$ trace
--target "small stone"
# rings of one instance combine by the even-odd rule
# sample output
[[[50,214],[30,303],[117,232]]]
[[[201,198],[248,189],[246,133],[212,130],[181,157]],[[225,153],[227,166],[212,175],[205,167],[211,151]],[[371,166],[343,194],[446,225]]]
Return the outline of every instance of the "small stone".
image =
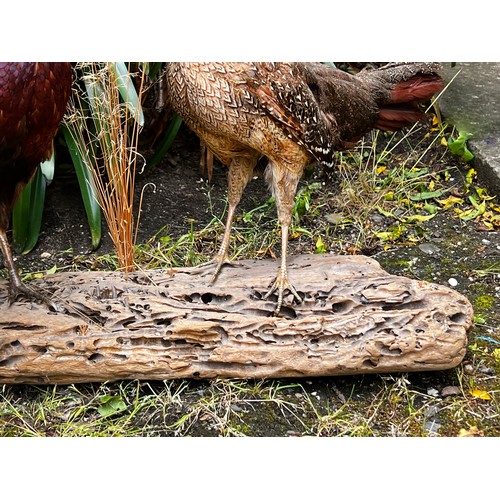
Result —
[[[460,387],[456,386],[445,386],[441,391],[441,395],[442,397],[446,397],[460,395],[461,391]]]
[[[52,256],[51,253],[47,252],[43,252],[40,256],[42,259],[46,259],[51,257]]]
[[[480,366],[478,369],[479,372],[486,375],[495,375],[496,373],[494,368],[484,366]]]
[[[427,394],[431,396],[435,397],[439,396],[439,392],[438,390],[433,388],[429,388],[427,391]]]
[[[474,371],[474,369],[472,365],[470,364],[466,364],[464,367],[464,371],[469,374],[473,373]]]
[[[341,223],[344,218],[344,215],[340,213],[330,213],[325,215],[325,219],[328,220],[326,221],[332,224],[336,224]]]
[[[433,244],[429,243],[423,243],[417,246],[423,252],[430,255],[434,254],[439,252],[439,247]]]
[[[448,284],[453,287],[456,287],[458,285],[458,281],[454,278],[450,278],[449,280],[448,278]]]

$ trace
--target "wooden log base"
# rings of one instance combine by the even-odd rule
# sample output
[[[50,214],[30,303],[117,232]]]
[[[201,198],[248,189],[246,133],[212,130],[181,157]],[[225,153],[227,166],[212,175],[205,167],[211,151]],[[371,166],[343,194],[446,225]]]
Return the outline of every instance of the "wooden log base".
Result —
[[[139,379],[207,378],[220,377],[251,378],[327,376],[372,373],[442,370],[457,366],[465,356],[468,330],[473,322],[473,308],[465,297],[447,287],[388,274],[372,259],[360,256],[301,255],[289,258],[289,277],[303,299],[301,304],[291,304],[291,296],[286,297],[281,316],[273,317],[275,303],[262,298],[276,272],[276,262],[272,260],[240,261],[223,268],[215,284],[210,284],[211,269],[187,268],[131,273],[127,279],[119,272],[92,272],[58,273],[37,281],[38,285],[54,293],[54,297],[68,312],[51,312],[43,305],[24,303],[7,304],[7,282],[0,282],[0,383],[57,383],[61,384]]]

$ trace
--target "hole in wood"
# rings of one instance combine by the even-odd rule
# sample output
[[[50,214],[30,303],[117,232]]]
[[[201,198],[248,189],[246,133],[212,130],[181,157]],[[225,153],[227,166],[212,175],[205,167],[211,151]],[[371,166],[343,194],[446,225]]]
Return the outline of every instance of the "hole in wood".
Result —
[[[402,301],[397,303],[387,303],[382,306],[382,309],[385,311],[410,310],[414,310],[423,309],[427,308],[424,302],[420,300],[415,300],[410,302],[406,302]]]
[[[281,307],[280,314],[282,316],[288,318],[293,319],[297,318],[297,314],[295,310],[291,307],[289,307],[284,305]],[[274,314],[273,312],[272,315]]]
[[[466,323],[467,320],[467,316],[464,314],[460,312],[454,314],[449,317],[449,320],[455,323],[462,324]]]
[[[209,293],[205,293],[201,295],[201,300],[204,302],[202,303],[208,304],[212,301],[214,297],[213,294]]]
[[[172,322],[172,320],[171,319],[163,318],[158,318],[160,319],[155,319],[155,324],[158,326],[169,326]]]
[[[4,360],[0,361],[0,367],[10,367],[15,365],[19,362],[25,359],[25,356],[20,355],[18,356],[12,356]]]
[[[88,357],[88,360],[92,362],[98,362],[103,360],[104,358],[103,354],[95,353]]]
[[[344,300],[346,301],[337,302],[333,303],[331,307],[332,307],[332,312],[339,314],[347,313],[351,311],[356,305],[356,303],[350,300]]]
[[[37,346],[35,345],[31,347],[34,351],[39,353],[44,354],[48,352],[48,349],[46,347],[42,346]]]
[[[15,340],[9,344],[13,347],[21,347],[22,345],[20,341],[19,340]]]

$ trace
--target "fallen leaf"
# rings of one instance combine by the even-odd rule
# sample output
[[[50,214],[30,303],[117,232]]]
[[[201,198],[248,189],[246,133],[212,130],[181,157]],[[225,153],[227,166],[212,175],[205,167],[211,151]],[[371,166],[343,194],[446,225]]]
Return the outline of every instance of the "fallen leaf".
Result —
[[[473,397],[484,400],[491,400],[491,397],[488,392],[479,389],[475,389],[468,392],[473,396]]]
[[[473,426],[468,429],[469,430],[463,429],[462,428],[459,432],[458,437],[483,437],[484,435],[483,431],[479,430],[476,426]]]

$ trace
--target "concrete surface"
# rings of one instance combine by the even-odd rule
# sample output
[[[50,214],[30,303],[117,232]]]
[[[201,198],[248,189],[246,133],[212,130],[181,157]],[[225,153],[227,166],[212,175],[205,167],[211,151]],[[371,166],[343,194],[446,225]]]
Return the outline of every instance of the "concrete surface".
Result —
[[[440,100],[440,108],[445,121],[454,125],[458,130],[471,133],[472,137],[467,144],[474,157],[472,163],[477,170],[481,179],[489,189],[491,194],[500,194],[500,63],[494,62],[461,62],[452,68],[450,63],[444,63],[443,74],[446,81],[451,83]]]

